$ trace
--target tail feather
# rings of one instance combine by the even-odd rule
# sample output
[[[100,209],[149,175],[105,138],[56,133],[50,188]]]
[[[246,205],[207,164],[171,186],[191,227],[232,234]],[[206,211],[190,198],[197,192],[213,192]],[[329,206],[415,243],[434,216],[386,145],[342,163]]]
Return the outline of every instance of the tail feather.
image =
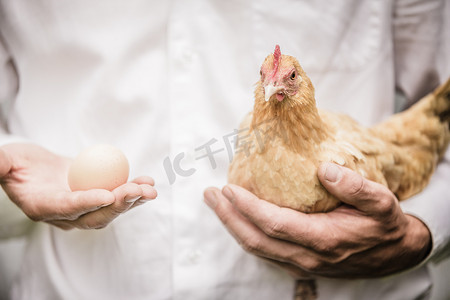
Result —
[[[384,169],[385,176],[388,181],[398,182],[398,186],[394,192],[398,195],[400,199],[405,199],[421,191],[428,182],[431,175],[434,171],[438,161],[443,157],[450,141],[450,79],[433,92],[426,96],[417,103],[405,111],[395,115],[384,122],[372,128],[373,133],[382,139],[393,145],[393,151],[396,163],[395,166],[387,165]]]
[[[450,78],[449,78],[446,83],[445,83],[439,87],[433,92],[433,96],[439,101],[439,100],[443,103],[439,105],[437,105],[437,114],[439,117],[440,121],[446,123],[450,126]]]
[[[450,138],[449,126],[450,122],[450,77],[445,83],[440,86],[433,92],[423,98],[414,105],[405,111],[397,114],[385,121],[373,127],[372,130],[375,134],[387,141],[399,146],[410,146],[416,148],[424,148],[437,153],[441,156],[446,149]]]
[[[441,85],[434,90],[433,94],[435,97],[439,97],[441,96],[446,97],[447,100],[450,101],[450,77],[449,77],[446,82]]]

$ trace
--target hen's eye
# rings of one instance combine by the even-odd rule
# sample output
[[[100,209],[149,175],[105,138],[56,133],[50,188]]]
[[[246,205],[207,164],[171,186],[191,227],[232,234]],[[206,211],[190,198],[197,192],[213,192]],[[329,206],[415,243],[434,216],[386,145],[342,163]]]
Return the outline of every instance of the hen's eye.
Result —
[[[260,70],[260,76],[262,76],[262,70]]]
[[[296,72],[295,71],[290,75],[290,79],[293,80],[296,78]]]

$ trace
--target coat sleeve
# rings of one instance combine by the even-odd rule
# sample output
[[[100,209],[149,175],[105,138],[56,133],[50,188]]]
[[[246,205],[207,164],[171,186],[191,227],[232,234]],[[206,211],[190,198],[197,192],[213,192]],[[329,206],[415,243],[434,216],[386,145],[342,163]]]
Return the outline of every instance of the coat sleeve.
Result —
[[[394,5],[393,20],[393,42],[395,76],[396,90],[405,96],[408,106],[417,101],[447,79],[449,75],[448,48],[449,21],[445,19],[446,14],[445,9],[448,16],[448,1],[444,0],[421,0],[417,1],[405,0],[396,0]]]
[[[18,92],[19,82],[14,62],[12,56],[10,55],[4,42],[0,30],[0,146],[12,142],[25,140],[23,138],[11,135],[8,129],[8,120],[13,106],[14,100]]]
[[[415,1],[414,5],[408,0],[395,1],[394,14],[394,40],[396,88],[406,99],[407,105],[410,105],[428,93],[440,83],[444,81],[450,76],[449,55],[450,32],[448,16],[450,12],[450,1],[431,0]],[[413,215],[423,221],[428,227],[432,235],[432,251],[423,263],[430,260],[438,262],[450,256],[450,195],[448,186],[450,181],[450,151],[447,150],[445,157],[439,164],[435,173],[432,177],[430,183],[423,192],[401,203],[402,208],[405,213]]]
[[[7,48],[1,37],[1,31],[0,33],[0,146],[6,144],[14,142],[25,141],[25,138],[19,136],[11,135],[8,129],[8,119],[16,96],[18,91],[18,79],[16,69],[13,62],[12,56],[8,53]],[[22,235],[28,231],[32,223],[17,206],[12,203],[2,189],[0,187],[0,240],[3,239]]]

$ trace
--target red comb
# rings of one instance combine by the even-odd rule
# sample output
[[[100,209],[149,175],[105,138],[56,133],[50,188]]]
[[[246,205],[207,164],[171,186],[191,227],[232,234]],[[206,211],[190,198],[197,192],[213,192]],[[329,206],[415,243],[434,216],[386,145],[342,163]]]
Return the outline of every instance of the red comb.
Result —
[[[279,45],[276,45],[274,52],[274,57],[276,61],[280,61],[279,60],[281,56],[281,52],[280,47]]]
[[[277,71],[281,58],[281,53],[280,46],[278,45],[276,45],[274,52],[274,68],[275,72]]]

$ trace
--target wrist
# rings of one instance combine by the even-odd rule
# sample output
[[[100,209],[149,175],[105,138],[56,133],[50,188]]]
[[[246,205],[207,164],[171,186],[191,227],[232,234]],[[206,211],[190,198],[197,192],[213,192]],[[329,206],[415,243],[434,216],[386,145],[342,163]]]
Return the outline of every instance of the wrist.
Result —
[[[408,226],[407,233],[404,239],[404,249],[410,253],[411,263],[410,267],[413,267],[419,264],[428,256],[431,251],[432,247],[432,241],[431,234],[427,226],[419,219],[411,215],[405,214],[408,221]]]

